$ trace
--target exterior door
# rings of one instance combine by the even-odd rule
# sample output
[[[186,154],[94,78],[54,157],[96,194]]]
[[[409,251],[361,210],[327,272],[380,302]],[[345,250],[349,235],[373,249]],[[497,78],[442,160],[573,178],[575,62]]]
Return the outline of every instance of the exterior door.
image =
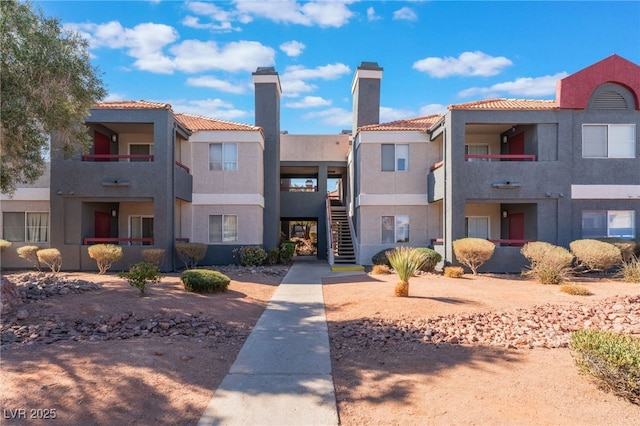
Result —
[[[94,214],[94,230],[95,238],[111,238],[110,227],[111,218],[109,213],[97,211]]]
[[[509,215],[508,219],[509,223],[509,240],[524,240],[524,213],[514,213]],[[510,246],[522,246],[522,243],[511,243]]]
[[[108,136],[96,131],[94,134],[94,155],[110,155],[110,140]],[[100,162],[106,162],[111,160],[104,158],[106,159],[95,159],[95,161]]]
[[[524,146],[524,131],[510,138],[508,144],[508,151],[509,155],[524,155],[525,151]],[[510,161],[522,161],[522,159],[512,160]]]

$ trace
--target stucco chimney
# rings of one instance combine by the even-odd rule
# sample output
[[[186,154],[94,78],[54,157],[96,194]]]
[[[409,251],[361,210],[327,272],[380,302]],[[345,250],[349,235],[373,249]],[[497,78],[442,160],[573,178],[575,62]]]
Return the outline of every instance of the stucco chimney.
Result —
[[[263,157],[264,167],[264,177],[263,244],[266,250],[279,246],[280,238],[280,185],[279,181],[280,171],[280,106],[281,88],[278,74],[273,67],[260,67],[252,74],[255,88],[255,125],[262,128],[265,139],[265,145]]]
[[[357,129],[362,126],[373,124],[379,124],[380,108],[380,90],[383,68],[379,67],[376,62],[362,62],[355,73],[352,85],[353,107],[353,134],[355,134]]]

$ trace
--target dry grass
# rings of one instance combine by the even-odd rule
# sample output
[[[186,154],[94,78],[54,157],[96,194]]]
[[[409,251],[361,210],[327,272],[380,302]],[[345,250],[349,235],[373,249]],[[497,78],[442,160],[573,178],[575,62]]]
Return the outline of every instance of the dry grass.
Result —
[[[560,291],[572,295],[585,296],[589,296],[594,294],[584,285],[569,283],[566,284],[563,284],[559,286]]]

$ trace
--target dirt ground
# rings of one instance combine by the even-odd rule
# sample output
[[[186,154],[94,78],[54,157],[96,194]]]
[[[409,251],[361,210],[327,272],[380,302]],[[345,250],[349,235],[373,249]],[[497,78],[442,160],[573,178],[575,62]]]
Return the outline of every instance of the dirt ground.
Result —
[[[393,289],[397,276],[362,275],[325,279],[324,292],[332,351],[332,363],[341,425],[489,424],[638,425],[640,407],[597,389],[589,379],[578,374],[568,349],[519,349],[415,342],[380,346],[358,343],[340,333],[344,324],[370,317],[392,320],[510,309],[548,304],[592,303],[620,294],[640,295],[640,286],[607,279],[592,279],[585,282],[595,295],[584,298],[560,293],[556,286],[543,286],[511,276],[469,276],[455,280],[433,275],[412,278],[409,298],[393,297]],[[227,335],[188,337],[179,333],[162,337],[153,335],[107,340],[61,340],[48,344],[39,341],[9,344],[1,351],[0,403],[2,424],[51,424],[50,416],[59,424],[105,425],[110,424],[150,424],[194,425],[233,362],[243,342],[273,294],[283,276],[259,273],[228,274],[232,279],[228,292],[202,296],[184,291],[177,276],[165,276],[160,284],[151,285],[148,297],[139,297],[137,291],[115,275],[65,274],[71,277],[102,283],[101,290],[52,297],[22,306],[30,315],[19,324],[32,327],[42,322],[67,323],[89,322],[118,315],[171,318],[188,311],[201,323],[218,325]]]

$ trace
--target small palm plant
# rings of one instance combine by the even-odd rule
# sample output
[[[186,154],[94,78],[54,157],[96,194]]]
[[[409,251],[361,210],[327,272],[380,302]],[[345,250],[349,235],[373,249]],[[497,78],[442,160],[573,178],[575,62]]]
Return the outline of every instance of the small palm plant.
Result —
[[[401,246],[391,251],[387,252],[387,257],[391,266],[397,274],[400,280],[395,287],[395,296],[402,297],[407,297],[409,293],[409,280],[420,268],[426,260],[425,255],[421,252],[410,247]]]

